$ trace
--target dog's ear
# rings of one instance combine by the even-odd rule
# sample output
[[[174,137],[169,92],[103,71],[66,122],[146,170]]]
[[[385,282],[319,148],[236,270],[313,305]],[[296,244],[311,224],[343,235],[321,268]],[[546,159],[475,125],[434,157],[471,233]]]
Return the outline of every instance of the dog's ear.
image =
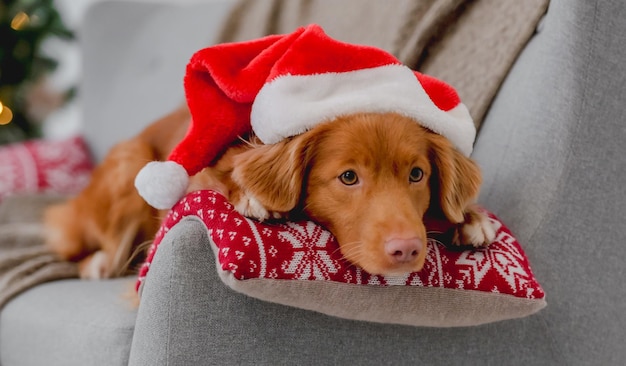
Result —
[[[431,178],[431,210],[440,210],[451,223],[460,223],[464,221],[465,208],[474,201],[477,197],[482,179],[480,171],[476,163],[471,159],[462,154],[444,137],[433,134],[431,139],[430,160],[433,166],[433,174]]]
[[[268,211],[281,212],[288,212],[294,209],[300,200],[307,161],[307,149],[308,139],[306,133],[271,145],[262,145],[246,151],[235,157],[232,178],[240,187],[260,202]]]

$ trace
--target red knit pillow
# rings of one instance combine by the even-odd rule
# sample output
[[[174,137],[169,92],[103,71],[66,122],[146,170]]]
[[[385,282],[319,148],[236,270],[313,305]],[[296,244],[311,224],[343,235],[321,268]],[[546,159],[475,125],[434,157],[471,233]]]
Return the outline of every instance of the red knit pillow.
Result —
[[[0,201],[6,196],[17,193],[51,192],[65,194],[72,194],[81,190],[87,183],[93,166],[86,145],[81,137],[74,137],[68,139],[55,141],[43,140],[34,140],[6,145],[0,147]]]
[[[173,207],[156,236],[146,263],[141,269],[137,285],[140,291],[158,246],[169,229],[187,216],[204,223],[219,263],[217,270],[225,283],[235,290],[260,299],[302,308],[351,319],[422,326],[467,326],[526,316],[536,312],[546,305],[544,293],[533,274],[523,250],[507,228],[494,215],[489,215],[498,228],[496,241],[486,249],[470,249],[448,248],[429,239],[426,263],[422,271],[401,276],[384,276],[372,275],[348,263],[340,254],[337,243],[331,233],[310,221],[290,222],[275,224],[261,223],[241,216],[223,196],[212,191],[197,191],[188,195]]]

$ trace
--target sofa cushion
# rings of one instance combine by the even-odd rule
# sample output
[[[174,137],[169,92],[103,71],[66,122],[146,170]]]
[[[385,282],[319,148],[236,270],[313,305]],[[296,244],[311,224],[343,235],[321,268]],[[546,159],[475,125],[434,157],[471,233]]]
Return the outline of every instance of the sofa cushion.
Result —
[[[197,191],[182,199],[171,211],[157,235],[147,261],[141,270],[138,287],[145,278],[150,263],[163,236],[185,216],[194,216],[200,219],[206,226],[219,262],[217,268],[223,281],[235,290],[257,298],[351,319],[422,326],[467,326],[520,317],[534,313],[545,306],[544,293],[534,276],[523,251],[509,230],[493,214],[490,219],[497,226],[496,241],[487,248],[475,249],[446,247],[436,240],[429,240],[429,248],[424,270],[402,276],[386,276],[372,275],[352,265],[342,257],[336,241],[330,232],[310,221],[280,223],[276,224],[262,223],[246,218],[237,213],[225,197],[213,191]]]
[[[6,196],[17,193],[50,192],[68,194],[76,193],[87,184],[92,168],[92,164],[88,150],[82,138],[77,136],[68,139],[60,140],[32,140],[19,143],[15,143],[0,147],[0,201]]]
[[[8,303],[0,314],[0,365],[127,365],[136,315],[136,311],[125,297],[132,288],[132,279],[123,278],[112,280],[85,282],[77,279],[56,281],[40,285],[21,294]]]

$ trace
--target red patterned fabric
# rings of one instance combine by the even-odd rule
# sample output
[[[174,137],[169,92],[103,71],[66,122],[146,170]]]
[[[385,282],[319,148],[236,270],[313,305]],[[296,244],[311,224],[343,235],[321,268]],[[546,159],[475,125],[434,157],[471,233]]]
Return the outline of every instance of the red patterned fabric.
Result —
[[[81,137],[74,137],[69,139],[56,141],[38,140],[33,140],[21,143],[15,143],[0,147],[0,201],[7,196],[16,193],[54,192],[64,194],[71,194],[80,191],[87,183],[93,167],[86,145]]]
[[[235,278],[242,281],[258,278],[311,281],[332,281],[359,285],[382,286],[416,286],[478,291],[503,294],[526,299],[543,299],[545,294],[533,274],[524,252],[509,230],[491,213],[490,218],[498,227],[496,241],[487,248],[462,250],[458,248],[449,249],[434,240],[429,240],[426,263],[422,271],[401,276],[386,276],[372,275],[352,265],[341,257],[337,243],[331,233],[311,221],[291,222],[275,224],[261,223],[241,216],[223,196],[213,191],[197,191],[188,195],[176,204],[166,218],[153,243],[146,262],[141,269],[137,285],[138,290],[144,281],[159,244],[168,230],[186,216],[195,216],[205,223],[210,237],[217,246],[219,262],[222,270],[231,272]]]

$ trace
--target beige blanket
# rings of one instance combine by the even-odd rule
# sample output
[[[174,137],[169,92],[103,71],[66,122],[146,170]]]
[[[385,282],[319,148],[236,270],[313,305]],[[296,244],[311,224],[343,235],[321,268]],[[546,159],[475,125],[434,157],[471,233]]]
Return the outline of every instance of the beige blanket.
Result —
[[[221,42],[241,41],[273,33],[289,33],[296,27],[312,23],[319,23],[330,36],[348,42],[367,44],[385,49],[393,54],[408,66],[441,79],[455,87],[468,108],[478,128],[498,89],[513,63],[534,32],[537,24],[547,9],[548,0],[341,0],[242,0],[233,11],[220,37]]]
[[[38,284],[54,280],[78,276],[77,265],[62,261],[43,246],[41,216],[43,208],[50,203],[59,201],[59,197],[43,195],[30,195],[28,196],[17,196],[6,198],[0,205],[0,309],[12,298],[22,292]]]
[[[388,50],[409,66],[445,80],[456,88],[479,126],[490,103],[513,62],[534,31],[538,21],[547,8],[548,0],[340,0],[243,0],[235,7],[220,37],[220,42],[235,41],[255,38],[272,33],[288,33],[298,26],[316,22],[323,26],[331,36],[345,41],[372,45]],[[9,300],[21,292],[42,282],[77,276],[77,269],[74,264],[62,262],[42,246],[41,209],[55,198],[40,196],[7,198],[0,206],[0,309]]]

